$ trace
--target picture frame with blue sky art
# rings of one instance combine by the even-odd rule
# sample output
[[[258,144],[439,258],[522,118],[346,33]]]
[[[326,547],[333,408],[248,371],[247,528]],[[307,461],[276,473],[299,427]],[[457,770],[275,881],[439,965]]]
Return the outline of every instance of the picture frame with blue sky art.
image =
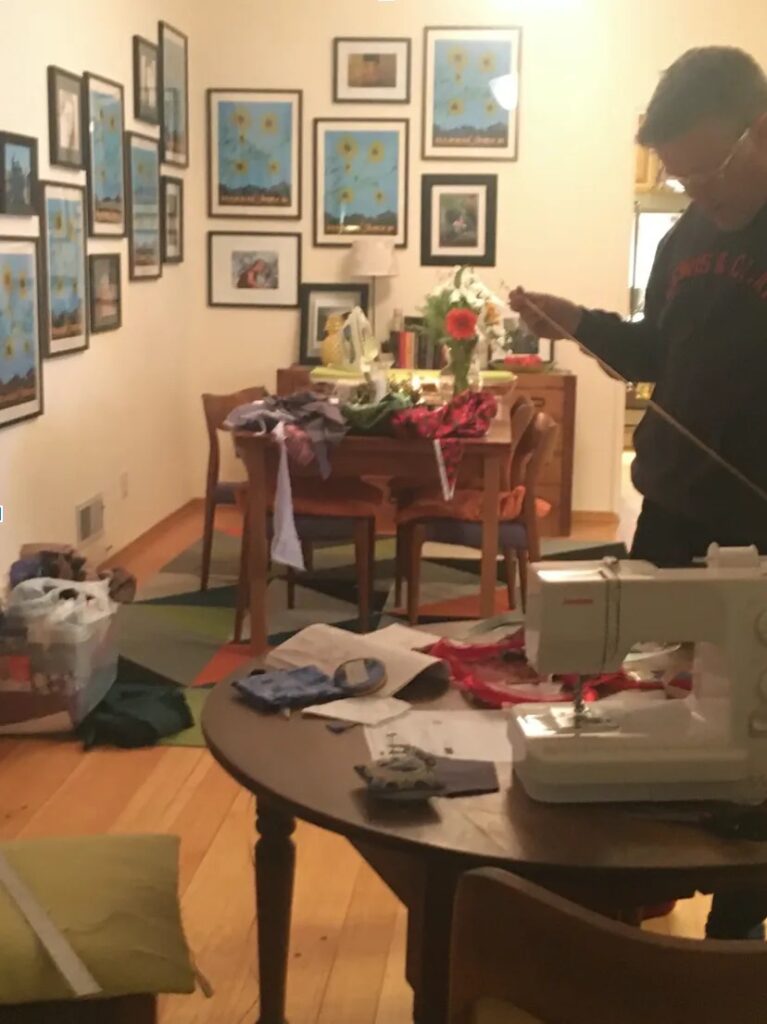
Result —
[[[83,140],[85,146],[88,183],[89,233],[95,237],[123,237],[126,229],[124,162],[124,90],[121,84],[87,72],[83,78],[84,104]]]
[[[30,137],[0,131],[0,214],[25,217],[37,214],[38,168],[37,140]]]
[[[0,428],[41,415],[43,411],[43,396],[41,304],[41,292],[44,275],[41,271],[38,239],[32,238],[0,237]]]
[[[422,155],[424,159],[512,161],[517,159],[519,107],[507,111],[498,102],[490,83],[509,75],[516,83],[516,93],[518,98],[521,54],[521,29],[514,27],[465,28],[455,27],[429,27],[425,29]]]
[[[302,186],[301,177],[303,118],[302,112],[303,94],[298,90],[212,89],[208,91],[208,212],[210,217],[243,218],[298,219],[301,215]]]
[[[158,25],[160,58],[159,63],[159,84],[161,127],[161,155],[163,163],[184,168],[189,167],[189,96],[188,73],[188,37],[182,32],[161,20]]]
[[[126,135],[126,163],[129,276],[131,281],[146,281],[159,279],[162,273],[160,170],[160,158],[159,141],[155,138],[128,131]]]
[[[314,123],[315,222],[314,227],[314,244],[319,247],[350,246],[357,237],[370,236],[392,239],[398,248],[407,246],[408,224],[408,190],[409,124],[408,120],[368,119],[316,119]]]
[[[84,351],[89,347],[88,304],[89,299],[86,248],[87,230],[86,191],[80,186],[48,181],[40,185],[42,236],[45,256],[45,285],[43,289],[43,335],[46,357],[62,356]]]

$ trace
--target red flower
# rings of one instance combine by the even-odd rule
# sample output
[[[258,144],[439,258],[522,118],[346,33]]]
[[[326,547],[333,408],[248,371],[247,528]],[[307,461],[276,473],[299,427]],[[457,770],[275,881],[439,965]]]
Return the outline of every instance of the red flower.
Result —
[[[454,308],[449,311],[445,318],[445,327],[449,335],[455,340],[464,341],[472,340],[476,337],[478,316],[468,308]]]

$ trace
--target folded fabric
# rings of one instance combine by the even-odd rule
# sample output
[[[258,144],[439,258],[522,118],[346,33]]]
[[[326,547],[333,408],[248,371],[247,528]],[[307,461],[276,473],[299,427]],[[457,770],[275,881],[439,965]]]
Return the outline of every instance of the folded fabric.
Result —
[[[335,700],[348,695],[336,682],[315,666],[306,666],[297,669],[289,670],[276,670],[265,673],[254,674],[239,680],[234,680],[232,684],[244,701],[258,710],[267,712],[288,709],[298,709]]]
[[[397,393],[389,393],[380,402],[357,405],[347,405],[342,408],[343,415],[352,432],[358,434],[382,436],[389,436],[393,434],[392,416],[396,413],[412,407],[412,400],[407,396]]]

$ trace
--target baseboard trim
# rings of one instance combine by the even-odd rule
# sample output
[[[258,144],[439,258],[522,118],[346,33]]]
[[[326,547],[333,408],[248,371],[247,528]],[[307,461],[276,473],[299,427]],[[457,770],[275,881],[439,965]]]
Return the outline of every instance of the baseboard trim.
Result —
[[[118,567],[123,562],[139,557],[158,540],[161,535],[176,526],[192,514],[203,508],[205,501],[201,498],[193,498],[155,524],[137,538],[110,556],[97,567],[102,570]]]
[[[574,526],[579,526],[602,525],[606,527],[615,527],[619,524],[620,520],[619,516],[615,513],[609,512],[587,511],[575,511],[572,516],[572,521]]]

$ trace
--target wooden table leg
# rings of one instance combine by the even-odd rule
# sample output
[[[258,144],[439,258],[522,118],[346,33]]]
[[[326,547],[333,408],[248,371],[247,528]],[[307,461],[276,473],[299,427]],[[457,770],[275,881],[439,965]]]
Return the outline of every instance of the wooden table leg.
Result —
[[[295,820],[279,811],[265,799],[258,798],[256,826],[259,834],[255,852],[260,1008],[259,1024],[285,1024],[286,989],[295,862],[295,846],[291,837],[295,829]]]
[[[500,456],[495,455],[484,458],[484,497],[483,520],[481,576],[480,616],[488,619],[495,614],[495,593],[497,586],[497,573],[500,483],[502,460]]]
[[[251,652],[256,656],[264,654],[268,648],[268,634],[266,621],[268,560],[267,514],[266,499],[268,484],[265,459],[265,444],[247,443],[241,450],[248,474],[248,523],[250,532],[249,587],[249,611],[251,638],[250,642]]]
[[[423,872],[420,890],[409,907],[407,966],[407,975],[414,991],[414,1024],[447,1024],[451,935],[454,901],[459,873],[442,864],[427,860],[421,866]]]

